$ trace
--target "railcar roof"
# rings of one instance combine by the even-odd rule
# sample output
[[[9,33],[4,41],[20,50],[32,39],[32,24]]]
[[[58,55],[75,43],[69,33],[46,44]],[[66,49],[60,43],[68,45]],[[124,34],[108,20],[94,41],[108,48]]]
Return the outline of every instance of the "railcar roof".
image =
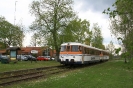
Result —
[[[109,51],[101,49],[87,45],[81,43],[73,42],[69,42],[61,44],[61,46],[66,45],[80,45],[84,47],[96,50],[105,52],[109,53]]]
[[[73,42],[69,42],[61,44],[61,46],[64,45],[69,45],[67,44],[72,45],[83,45],[81,43]]]

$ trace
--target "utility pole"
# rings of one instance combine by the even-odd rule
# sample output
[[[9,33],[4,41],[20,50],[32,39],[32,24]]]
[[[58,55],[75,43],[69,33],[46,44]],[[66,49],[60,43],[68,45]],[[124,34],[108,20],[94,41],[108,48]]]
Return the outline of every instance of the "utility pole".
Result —
[[[15,26],[16,16],[16,5],[17,1],[15,1],[15,7],[14,18],[14,24]]]

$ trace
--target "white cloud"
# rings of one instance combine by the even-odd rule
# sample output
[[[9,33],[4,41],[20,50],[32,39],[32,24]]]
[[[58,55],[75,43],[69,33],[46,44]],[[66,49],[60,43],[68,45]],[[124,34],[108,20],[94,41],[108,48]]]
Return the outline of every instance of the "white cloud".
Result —
[[[28,27],[34,19],[35,18],[31,16],[29,12],[29,3],[30,5],[33,0],[0,0],[0,15],[4,16],[6,19],[7,20],[13,24],[14,24],[14,15],[16,18],[15,23],[17,24],[21,22],[22,22],[22,23],[28,30]],[[93,9],[89,7],[89,6],[85,8],[84,3],[85,5],[84,1],[80,0],[79,1],[75,0],[74,5],[74,9],[78,14],[79,18],[84,19],[86,19],[90,21],[92,27],[93,23],[98,23],[102,30],[102,32],[104,39],[104,44],[106,44],[110,42],[111,38],[111,36],[108,26],[109,25],[108,20],[105,16],[106,15],[99,12],[94,11]],[[25,40],[24,45],[25,46],[29,45],[30,39],[31,34],[27,34],[24,40]],[[17,1],[16,3],[16,7],[15,6],[15,1]],[[16,9],[16,10],[15,12],[15,7]]]
[[[104,38],[104,43],[108,43],[107,42],[109,43],[111,40],[111,36],[109,28],[109,23],[108,19],[104,18],[104,14],[97,12],[90,11],[92,10],[90,9],[87,10],[89,11],[83,12],[79,10],[79,11],[77,10],[81,7],[80,6],[82,6],[82,4],[81,2],[78,6],[80,7],[77,7],[75,8],[76,12],[80,12],[78,14],[79,18],[83,19],[87,19],[90,23],[90,28],[92,28],[93,24],[94,23],[98,23],[98,24],[102,30],[101,30],[103,38]]]
[[[30,4],[32,0],[1,0],[0,3],[0,15],[5,17],[6,19],[7,20],[13,24],[14,24],[14,16],[16,18],[15,22],[16,24],[20,22],[20,19],[23,23],[23,24],[27,26],[31,24],[30,23],[34,20],[33,19],[30,14],[29,11],[29,4]],[[15,4],[16,2],[16,6]]]
[[[32,34],[33,33],[26,33],[26,35],[24,39],[23,46],[30,46],[30,42]]]

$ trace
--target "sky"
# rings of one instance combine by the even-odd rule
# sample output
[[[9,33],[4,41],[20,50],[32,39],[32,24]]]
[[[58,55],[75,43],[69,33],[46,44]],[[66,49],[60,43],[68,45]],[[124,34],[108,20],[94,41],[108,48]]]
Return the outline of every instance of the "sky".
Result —
[[[102,13],[104,9],[107,9],[108,7],[112,7],[112,4],[116,1],[114,0],[74,0],[74,4],[73,8],[76,13],[77,13],[78,17],[84,20],[85,19],[89,21],[92,28],[93,23],[98,23],[99,27],[100,26],[103,38],[104,38],[104,42],[103,40],[104,45],[105,45],[109,44],[111,40],[114,41],[114,44],[117,43],[113,36],[112,37],[109,28],[109,19],[108,15]],[[24,25],[26,29],[28,29],[30,25],[34,20],[34,19],[33,15],[32,17],[29,11],[29,3],[30,5],[33,0],[0,0],[0,16],[4,16],[6,19],[8,21],[13,24],[22,24]],[[31,34],[28,33],[24,39],[24,46],[29,46],[31,37],[30,39]]]

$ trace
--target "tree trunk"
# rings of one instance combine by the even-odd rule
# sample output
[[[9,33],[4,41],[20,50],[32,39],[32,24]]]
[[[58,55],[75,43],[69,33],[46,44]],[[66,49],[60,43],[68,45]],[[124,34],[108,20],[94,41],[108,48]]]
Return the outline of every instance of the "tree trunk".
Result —
[[[127,63],[127,59],[125,57],[125,63]]]
[[[57,41],[57,38],[56,33],[57,35],[56,31],[53,32],[54,45],[56,52],[55,61],[59,61],[59,57],[60,51]],[[55,30],[57,29],[53,29]]]
[[[55,60],[59,62],[60,62],[59,55],[60,52],[58,51],[56,52],[56,56]]]

